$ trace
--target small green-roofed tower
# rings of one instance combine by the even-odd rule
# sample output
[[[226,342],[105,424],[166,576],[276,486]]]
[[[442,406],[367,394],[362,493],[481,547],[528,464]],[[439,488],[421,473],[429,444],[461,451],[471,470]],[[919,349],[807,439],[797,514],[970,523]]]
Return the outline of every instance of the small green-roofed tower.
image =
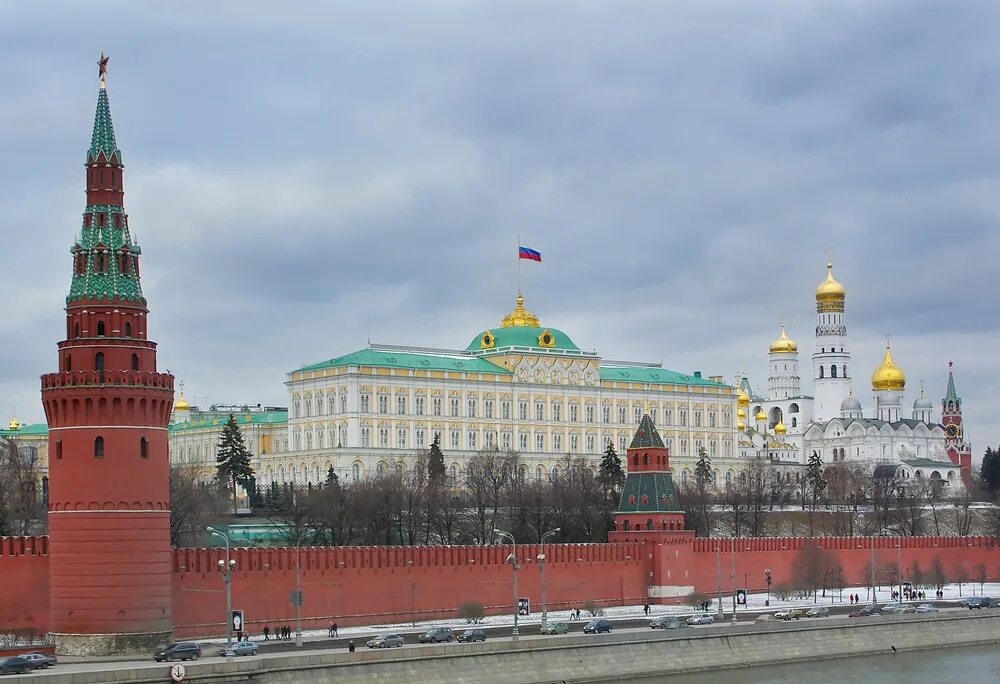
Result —
[[[649,414],[645,413],[627,450],[625,462],[627,473],[626,480],[619,507],[615,514],[615,530],[609,533],[609,541],[662,541],[666,538],[691,537],[694,533],[684,529],[684,517],[669,469],[669,453]]]

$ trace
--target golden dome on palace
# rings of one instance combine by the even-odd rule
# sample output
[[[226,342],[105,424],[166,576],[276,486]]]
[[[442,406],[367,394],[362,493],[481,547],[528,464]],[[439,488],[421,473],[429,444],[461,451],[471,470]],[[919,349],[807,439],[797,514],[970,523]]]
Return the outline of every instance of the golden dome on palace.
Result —
[[[738,407],[737,415],[739,419],[745,419],[747,414],[744,408],[740,407],[739,409]]]
[[[745,430],[746,427],[744,422],[738,422],[737,427],[738,430],[741,431]]]
[[[894,363],[889,345],[887,345],[884,357],[882,363],[873,373],[871,377],[872,385],[873,389],[877,391],[882,390],[903,390],[905,387],[905,373]]]
[[[750,401],[750,398],[748,394],[740,387],[738,394],[738,406],[747,407]]]
[[[780,337],[771,342],[769,349],[770,353],[793,353],[797,352],[797,343],[787,336],[783,325],[781,325]]]
[[[846,295],[844,286],[835,279],[832,274],[832,262],[827,262],[827,277],[816,289],[816,300],[818,305],[829,305],[842,310],[842,306]]]
[[[15,414],[11,419],[8,426],[10,431],[16,431],[20,429],[20,424]]]
[[[181,392],[179,397],[174,406],[174,411],[189,411],[190,407],[189,403],[185,399],[183,392]]]
[[[759,410],[755,416],[755,421],[760,422],[765,421],[768,419],[765,413],[763,409]]]
[[[783,435],[787,432],[787,428],[783,423],[779,421],[774,427],[775,434]]]
[[[501,328],[520,327],[531,327],[536,328],[541,326],[538,317],[524,308],[524,300],[520,290],[517,296],[515,309],[509,314],[502,319]]]

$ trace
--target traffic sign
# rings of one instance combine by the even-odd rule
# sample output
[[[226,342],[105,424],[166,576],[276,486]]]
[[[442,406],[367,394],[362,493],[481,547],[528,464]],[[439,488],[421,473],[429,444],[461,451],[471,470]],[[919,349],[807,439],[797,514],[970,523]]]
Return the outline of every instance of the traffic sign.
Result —
[[[530,616],[530,599],[525,597],[518,598],[518,616]]]
[[[747,605],[747,595],[745,589],[738,589],[736,593],[736,601],[737,605],[743,605],[743,606]]]
[[[171,682],[179,682],[183,681],[186,673],[183,665],[178,663],[173,665],[170,670]]]

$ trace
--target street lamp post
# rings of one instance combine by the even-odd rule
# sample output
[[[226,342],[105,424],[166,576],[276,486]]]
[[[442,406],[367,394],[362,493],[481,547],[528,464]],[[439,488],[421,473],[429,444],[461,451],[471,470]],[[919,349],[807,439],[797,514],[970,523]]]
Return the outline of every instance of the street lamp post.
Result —
[[[539,553],[536,558],[539,564],[540,574],[540,588],[542,611],[541,625],[544,629],[547,623],[547,614],[545,596],[545,577],[544,570],[546,557],[544,553]],[[540,540],[540,544],[543,544],[546,538],[554,535],[561,531],[561,528],[556,528],[543,534]]]
[[[735,548],[736,538],[734,537],[731,541],[731,561],[732,583],[732,599],[733,609],[731,623],[735,625],[737,622],[737,617],[736,612],[737,608],[736,599],[736,583]]]
[[[300,558],[302,534],[296,536],[296,544],[295,548],[296,556],[295,590],[296,628],[295,643],[297,648],[303,648],[303,642],[301,616],[301,611],[302,597],[300,573]]]
[[[517,586],[519,565],[517,561],[516,550],[516,540],[512,534],[494,528],[493,532],[502,538],[506,537],[511,540],[512,548],[512,553],[506,558],[507,562],[511,563],[513,576],[513,616],[514,622],[512,632],[512,640],[518,641],[519,635],[518,623],[519,619],[518,591]]]
[[[226,560],[218,560],[218,565],[223,574],[223,579],[225,584],[226,600],[226,613],[227,653],[232,647],[232,611],[231,588],[231,573],[236,564],[235,560],[230,558],[230,546],[229,539],[227,534],[211,527],[206,527],[207,531],[213,535],[223,539],[226,546]]]
[[[769,607],[770,591],[771,590],[772,578],[771,570],[769,568],[765,570],[765,579],[767,590],[767,597],[765,603],[765,607]]]

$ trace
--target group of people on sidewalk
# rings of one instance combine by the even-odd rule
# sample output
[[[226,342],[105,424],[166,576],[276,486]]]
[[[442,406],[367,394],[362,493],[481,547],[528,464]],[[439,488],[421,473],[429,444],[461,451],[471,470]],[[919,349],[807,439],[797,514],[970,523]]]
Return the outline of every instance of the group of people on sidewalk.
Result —
[[[265,641],[270,640],[270,636],[272,632],[276,640],[290,640],[292,637],[292,630],[290,626],[286,625],[279,627],[275,627],[273,631],[267,625],[263,628],[262,632]]]

